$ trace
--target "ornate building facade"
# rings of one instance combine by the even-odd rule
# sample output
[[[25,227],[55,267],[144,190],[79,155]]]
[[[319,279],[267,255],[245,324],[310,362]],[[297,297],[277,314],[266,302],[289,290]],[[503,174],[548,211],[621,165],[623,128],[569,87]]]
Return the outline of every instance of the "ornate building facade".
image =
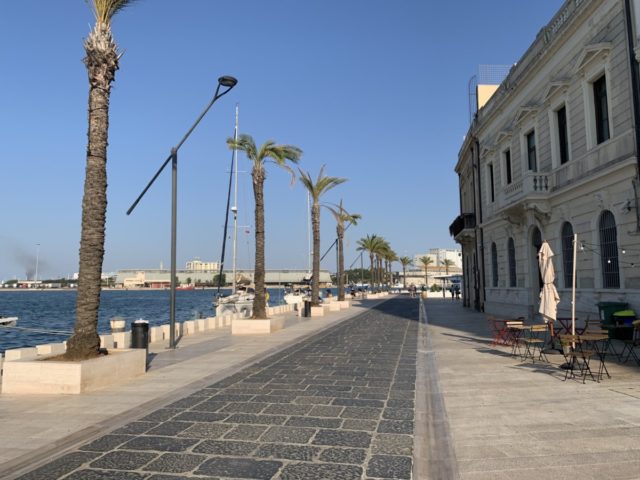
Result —
[[[460,178],[460,214],[451,225],[450,232],[462,248],[465,305],[499,315],[532,317],[536,314],[541,283],[536,255],[544,239],[555,253],[556,285],[561,296],[560,315],[570,313],[573,276],[573,237],[577,233],[576,284],[576,310],[579,317],[597,316],[599,301],[626,302],[640,313],[640,229],[638,165],[639,136],[638,31],[636,19],[640,2],[629,0],[567,0],[531,45],[484,106],[479,107],[461,149],[455,169]]]

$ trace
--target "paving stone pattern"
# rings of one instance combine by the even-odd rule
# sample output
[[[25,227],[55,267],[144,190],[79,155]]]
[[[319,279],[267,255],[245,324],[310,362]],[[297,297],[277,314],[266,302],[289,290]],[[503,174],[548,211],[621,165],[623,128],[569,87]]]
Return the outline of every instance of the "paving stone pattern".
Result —
[[[417,302],[404,299],[392,299],[373,309],[272,356],[236,374],[122,427],[19,478],[23,480],[60,479],[130,479],[163,480],[188,478],[308,480],[321,479],[411,479],[417,334]]]

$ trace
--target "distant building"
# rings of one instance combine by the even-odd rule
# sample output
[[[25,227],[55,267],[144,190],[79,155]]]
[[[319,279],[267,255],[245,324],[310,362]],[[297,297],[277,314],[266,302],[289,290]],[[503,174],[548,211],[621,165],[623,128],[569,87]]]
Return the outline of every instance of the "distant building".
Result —
[[[198,259],[194,259],[186,263],[186,270],[197,272],[212,272],[216,273],[219,269],[219,262],[204,262]]]
[[[126,269],[117,271],[115,285],[127,288],[140,288],[144,287],[159,288],[169,287],[170,281],[170,270],[164,269]],[[292,284],[302,284],[308,276],[308,270],[266,270],[265,275],[265,283],[270,286]],[[217,271],[213,272],[186,270],[177,270],[176,274],[179,284],[214,284],[214,278],[218,275]],[[237,270],[237,276],[236,280],[242,283],[253,283],[254,270]],[[324,285],[332,284],[329,270],[320,270],[320,283]],[[229,285],[232,281],[232,271],[224,271],[225,279]]]

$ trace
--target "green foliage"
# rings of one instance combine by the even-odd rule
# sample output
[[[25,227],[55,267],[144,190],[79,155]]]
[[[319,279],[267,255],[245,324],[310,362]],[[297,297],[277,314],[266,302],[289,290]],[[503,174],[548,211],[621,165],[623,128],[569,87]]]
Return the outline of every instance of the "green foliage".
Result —
[[[431,285],[430,290],[432,292],[440,292],[442,289],[443,288],[439,285],[434,283],[434,284]]]

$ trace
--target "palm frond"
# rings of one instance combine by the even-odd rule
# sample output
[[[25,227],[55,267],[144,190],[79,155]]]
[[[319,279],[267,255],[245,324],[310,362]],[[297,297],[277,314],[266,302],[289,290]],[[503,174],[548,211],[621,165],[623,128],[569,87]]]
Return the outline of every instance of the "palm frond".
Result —
[[[133,4],[136,0],[85,0],[93,12],[97,22],[109,25],[113,17],[121,10]]]

